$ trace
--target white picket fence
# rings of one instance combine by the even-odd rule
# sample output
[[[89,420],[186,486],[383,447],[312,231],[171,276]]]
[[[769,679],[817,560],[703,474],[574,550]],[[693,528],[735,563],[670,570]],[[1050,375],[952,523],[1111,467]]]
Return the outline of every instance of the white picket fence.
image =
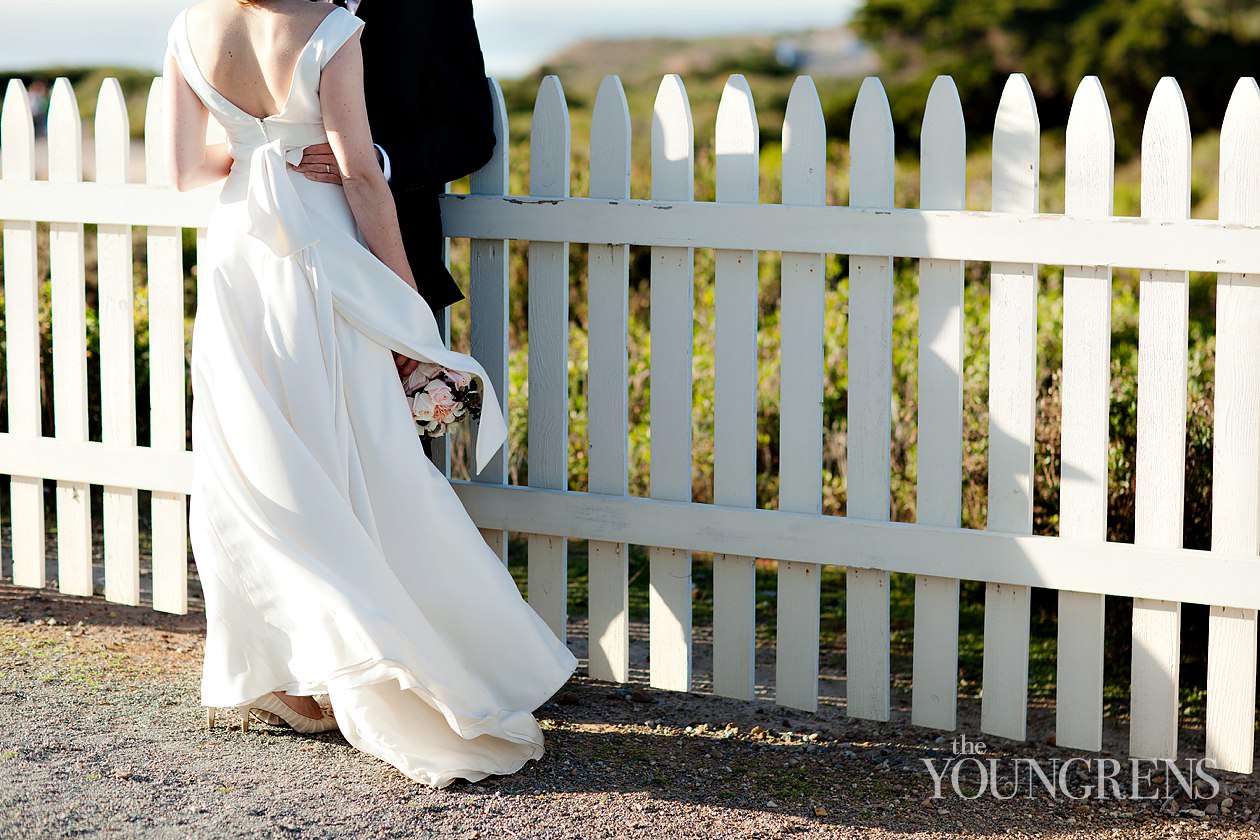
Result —
[[[590,540],[590,674],[619,682],[629,678],[628,544],[650,546],[650,683],[668,689],[691,689],[692,551],[714,552],[713,687],[718,694],[751,699],[755,685],[754,557],[778,560],[776,702],[812,711],[818,701],[820,568],[847,568],[847,712],[879,721],[890,715],[889,572],[916,574],[912,717],[922,727],[956,728],[959,579],[986,581],[982,730],[1012,739],[1025,738],[1031,586],[1060,590],[1056,743],[1091,750],[1101,748],[1104,595],[1134,596],[1131,754],[1172,758],[1177,754],[1180,602],[1210,605],[1206,752],[1225,770],[1252,772],[1260,569],[1260,116],[1260,90],[1251,78],[1238,82],[1221,134],[1220,221],[1189,220],[1191,133],[1176,81],[1162,80],[1150,105],[1142,145],[1142,217],[1113,217],[1113,136],[1102,86],[1088,77],[1077,92],[1068,128],[1066,214],[1038,213],[1039,125],[1032,90],[1019,74],[1004,89],[993,132],[993,212],[966,211],[965,126],[954,84],[942,77],[931,90],[922,135],[921,209],[893,208],[893,125],[879,80],[865,81],[852,119],[850,207],[827,206],[825,125],[813,83],[801,77],[792,90],[784,126],[782,205],[758,204],[758,124],[750,90],[741,76],[730,78],[718,111],[716,203],[693,201],[694,133],[686,90],[676,75],[664,78],[652,116],[652,199],[629,198],[631,122],[620,81],[610,76],[599,90],[591,123],[590,198],[570,197],[570,126],[559,79],[544,79],[533,118],[529,197],[508,196],[508,145],[472,181],[472,195],[442,199],[447,235],[471,239],[472,348],[507,401],[509,240],[529,240],[528,487],[508,486],[506,454],[457,491],[492,545],[505,552],[507,531],[528,534],[528,599],[561,638],[566,630],[567,539]],[[116,82],[102,88],[96,128],[98,181],[81,184],[81,130],[73,92],[63,80],[55,87],[49,126],[50,181],[35,183],[31,121],[21,85],[10,84],[0,127],[10,429],[0,437],[0,471],[12,475],[13,576],[18,585],[45,585],[41,479],[57,480],[58,586],[70,593],[92,594],[89,485],[104,485],[106,599],[138,603],[136,488],[153,490],[153,607],[181,613],[186,599],[184,345],[179,229],[203,226],[215,191],[179,195],[162,184],[159,94],[149,97],[147,185],[122,183],[127,118]],[[1141,268],[1136,542],[1106,542],[1111,266]],[[1218,274],[1212,551],[1182,547],[1189,270]],[[1065,265],[1061,537],[1031,536],[1036,366],[1037,265]],[[992,262],[988,529],[961,529],[963,260]],[[889,522],[893,257],[920,259],[917,524]],[[850,254],[846,517],[821,515],[824,255]],[[756,509],[757,250],[782,251],[780,509]],[[651,246],[651,498],[628,496],[627,394],[628,246]],[[694,248],[716,249],[715,502],[691,503]],[[589,493],[568,491],[568,245],[589,243]],[[153,445],[135,446],[130,226],[147,226]],[[98,224],[103,441],[87,441],[83,223]],[[50,223],[56,437],[40,437],[36,223]],[[502,97],[494,84],[500,138],[508,125]]]

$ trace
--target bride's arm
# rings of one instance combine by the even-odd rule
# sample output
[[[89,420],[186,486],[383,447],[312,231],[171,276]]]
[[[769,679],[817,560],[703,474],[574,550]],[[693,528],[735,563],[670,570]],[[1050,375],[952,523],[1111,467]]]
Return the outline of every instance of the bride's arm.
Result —
[[[186,81],[173,56],[168,51],[164,70],[169,143],[168,170],[171,181],[177,190],[185,191],[225,178],[233,164],[225,144],[206,145],[206,134],[209,114],[203,103]]]
[[[370,251],[412,287],[417,286],[405,252],[393,197],[377,159],[368,120],[364,92],[362,51],[357,33],[340,48],[323,69],[320,84],[321,109],[329,142],[341,173],[343,188],[357,224]]]

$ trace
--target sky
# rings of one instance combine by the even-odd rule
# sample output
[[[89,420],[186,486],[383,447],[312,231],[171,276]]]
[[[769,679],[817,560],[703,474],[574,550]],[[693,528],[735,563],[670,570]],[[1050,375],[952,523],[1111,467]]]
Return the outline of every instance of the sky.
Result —
[[[838,24],[846,20],[857,0],[590,0],[472,0],[489,74],[503,78],[524,75],[554,51],[582,38],[657,35],[698,36],[742,32],[781,31]],[[119,65],[159,70],[170,20],[191,0],[0,0],[0,71],[60,65]],[[368,0],[372,2],[418,2],[414,0]]]

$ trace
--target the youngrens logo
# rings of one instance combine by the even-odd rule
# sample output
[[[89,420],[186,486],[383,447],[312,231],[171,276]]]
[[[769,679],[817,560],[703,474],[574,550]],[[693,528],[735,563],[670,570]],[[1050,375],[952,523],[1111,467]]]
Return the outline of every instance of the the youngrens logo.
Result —
[[[1002,800],[1023,797],[1045,796],[1078,800],[1089,798],[1147,800],[1170,798],[1180,792],[1188,798],[1206,800],[1215,798],[1220,791],[1220,783],[1209,771],[1215,764],[1209,759],[1187,759],[1184,768],[1167,760],[1096,758],[1040,759],[1019,757],[1004,759],[987,756],[986,743],[961,735],[951,743],[952,756],[922,759],[934,786],[932,800],[946,798],[950,791],[959,798],[976,799],[986,795]]]

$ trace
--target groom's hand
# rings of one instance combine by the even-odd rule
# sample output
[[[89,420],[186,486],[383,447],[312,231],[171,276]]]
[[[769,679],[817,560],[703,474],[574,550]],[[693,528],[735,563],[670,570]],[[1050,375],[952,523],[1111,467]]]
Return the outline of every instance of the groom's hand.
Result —
[[[343,179],[335,156],[330,145],[325,143],[310,146],[305,149],[301,161],[296,167],[289,165],[310,180],[325,183],[340,184]]]

